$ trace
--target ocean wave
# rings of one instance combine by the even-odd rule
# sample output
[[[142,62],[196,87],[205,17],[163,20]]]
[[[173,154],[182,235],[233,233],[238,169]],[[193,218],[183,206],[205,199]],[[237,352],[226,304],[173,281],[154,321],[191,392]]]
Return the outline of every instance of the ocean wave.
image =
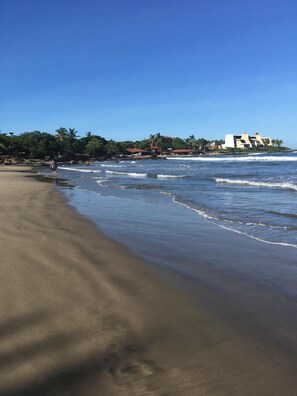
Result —
[[[158,185],[146,184],[135,184],[133,185],[113,185],[112,187],[116,188],[127,189],[138,189],[142,190],[145,189],[149,189],[156,190],[154,189],[159,189],[163,186]]]
[[[140,177],[159,178],[182,178],[187,177],[184,175],[173,175],[169,174],[167,175],[163,174],[145,173],[127,172],[120,171],[106,170],[105,173],[112,174],[127,176],[134,177]]]
[[[58,166],[58,169],[62,170],[73,171],[86,173],[90,173],[94,172],[93,170],[89,169],[73,168],[62,166]]]
[[[263,243],[288,247],[297,248],[297,245],[295,244],[287,243],[285,242],[271,241],[255,236],[249,234],[240,230],[235,230],[237,229],[230,228],[222,224],[217,224],[218,226],[222,228],[245,236]]]
[[[112,174],[122,175],[134,177],[147,177],[148,174],[146,173],[140,173],[130,172],[114,171],[110,170],[106,170],[105,173]]]
[[[97,183],[101,186],[104,186],[102,185],[108,181],[108,179],[107,179],[97,179],[96,182]]]
[[[168,175],[160,174],[156,174],[155,177],[160,178],[184,178],[187,176],[183,175]]]
[[[283,183],[279,182],[263,182],[251,181],[242,179],[242,180],[239,179],[215,178],[215,181],[218,183],[235,184],[252,186],[257,187],[273,188],[288,189],[292,190],[297,191],[297,185],[292,183],[284,182]]]
[[[242,162],[254,162],[258,161],[275,162],[296,162],[297,160],[297,156],[277,156],[249,155],[247,156],[243,156],[233,157],[229,156],[213,157],[209,156],[209,157],[200,156],[194,157],[166,157],[167,160],[188,161],[198,161],[213,162],[224,161],[237,162],[235,161]]]
[[[105,167],[116,168],[122,168],[125,166],[123,165],[119,165],[105,164],[100,164],[101,167]]]
[[[288,247],[297,248],[297,245],[295,244],[284,242],[267,240],[251,234],[245,231],[236,229],[232,225],[228,226],[226,223],[230,223],[236,225],[236,224],[248,226],[249,227],[254,226],[258,226],[265,227],[273,229],[294,230],[297,228],[293,227],[282,227],[261,223],[256,223],[237,221],[230,220],[226,219],[222,219],[201,209],[196,208],[187,203],[183,202],[175,195],[171,193],[161,192],[162,194],[171,196],[173,202],[185,207],[197,213],[206,220],[219,227],[228,230],[228,231],[237,233],[258,241],[264,243],[275,245],[285,246]]]
[[[280,216],[290,218],[297,219],[297,214],[292,213],[288,213],[273,211],[269,211],[268,213],[278,216]]]

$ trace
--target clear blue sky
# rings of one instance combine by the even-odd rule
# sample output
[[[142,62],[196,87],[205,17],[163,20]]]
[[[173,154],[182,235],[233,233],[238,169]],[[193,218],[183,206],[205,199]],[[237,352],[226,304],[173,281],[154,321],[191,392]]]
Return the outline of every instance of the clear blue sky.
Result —
[[[76,128],[81,136],[90,131],[115,140],[142,139],[153,133],[159,132],[165,135],[187,137],[191,134],[209,139],[224,138],[225,133],[255,132],[281,139],[289,146],[297,148],[297,0],[60,0],[0,0],[0,128],[2,132],[46,131],[52,133],[61,126]]]

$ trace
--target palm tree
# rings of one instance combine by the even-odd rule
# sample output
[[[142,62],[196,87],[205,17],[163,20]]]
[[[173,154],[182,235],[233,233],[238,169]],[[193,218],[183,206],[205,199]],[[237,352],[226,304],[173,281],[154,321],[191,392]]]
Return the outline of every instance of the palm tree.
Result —
[[[196,143],[196,139],[194,135],[190,135],[186,140],[186,141],[190,148],[195,148]]]
[[[78,131],[74,128],[69,128],[67,134],[70,139],[74,139],[78,137]]]
[[[155,146],[155,142],[156,136],[153,134],[152,133],[149,137],[150,147],[151,147]]]
[[[64,142],[63,141],[68,135],[67,129],[63,127],[60,127],[60,128],[56,130],[56,137],[60,142]]]
[[[277,147],[280,147],[283,143],[283,141],[278,139],[275,139],[275,143]]]
[[[157,134],[156,132],[155,139],[155,144],[158,146],[161,144],[163,137],[159,132]]]

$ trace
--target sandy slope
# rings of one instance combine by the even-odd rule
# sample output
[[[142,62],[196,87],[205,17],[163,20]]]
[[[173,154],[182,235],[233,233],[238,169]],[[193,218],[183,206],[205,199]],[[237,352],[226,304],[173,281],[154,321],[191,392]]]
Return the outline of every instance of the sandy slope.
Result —
[[[295,395],[296,385],[292,363],[280,364],[278,353],[256,341],[240,336],[206,309],[166,283],[124,248],[100,234],[95,227],[68,207],[63,198],[50,184],[37,182],[21,168],[1,167],[0,172],[0,254],[0,392],[2,396],[15,395],[199,395]]]

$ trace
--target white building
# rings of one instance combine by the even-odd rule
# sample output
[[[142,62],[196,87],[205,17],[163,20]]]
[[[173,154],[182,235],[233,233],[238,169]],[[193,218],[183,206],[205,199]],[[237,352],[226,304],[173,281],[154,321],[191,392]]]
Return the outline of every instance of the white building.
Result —
[[[272,146],[272,143],[270,137],[261,137],[257,131],[254,135],[250,135],[246,133],[240,134],[241,135],[227,134],[225,136],[225,144],[222,145],[222,148],[238,148],[242,149],[256,147],[261,147]]]

